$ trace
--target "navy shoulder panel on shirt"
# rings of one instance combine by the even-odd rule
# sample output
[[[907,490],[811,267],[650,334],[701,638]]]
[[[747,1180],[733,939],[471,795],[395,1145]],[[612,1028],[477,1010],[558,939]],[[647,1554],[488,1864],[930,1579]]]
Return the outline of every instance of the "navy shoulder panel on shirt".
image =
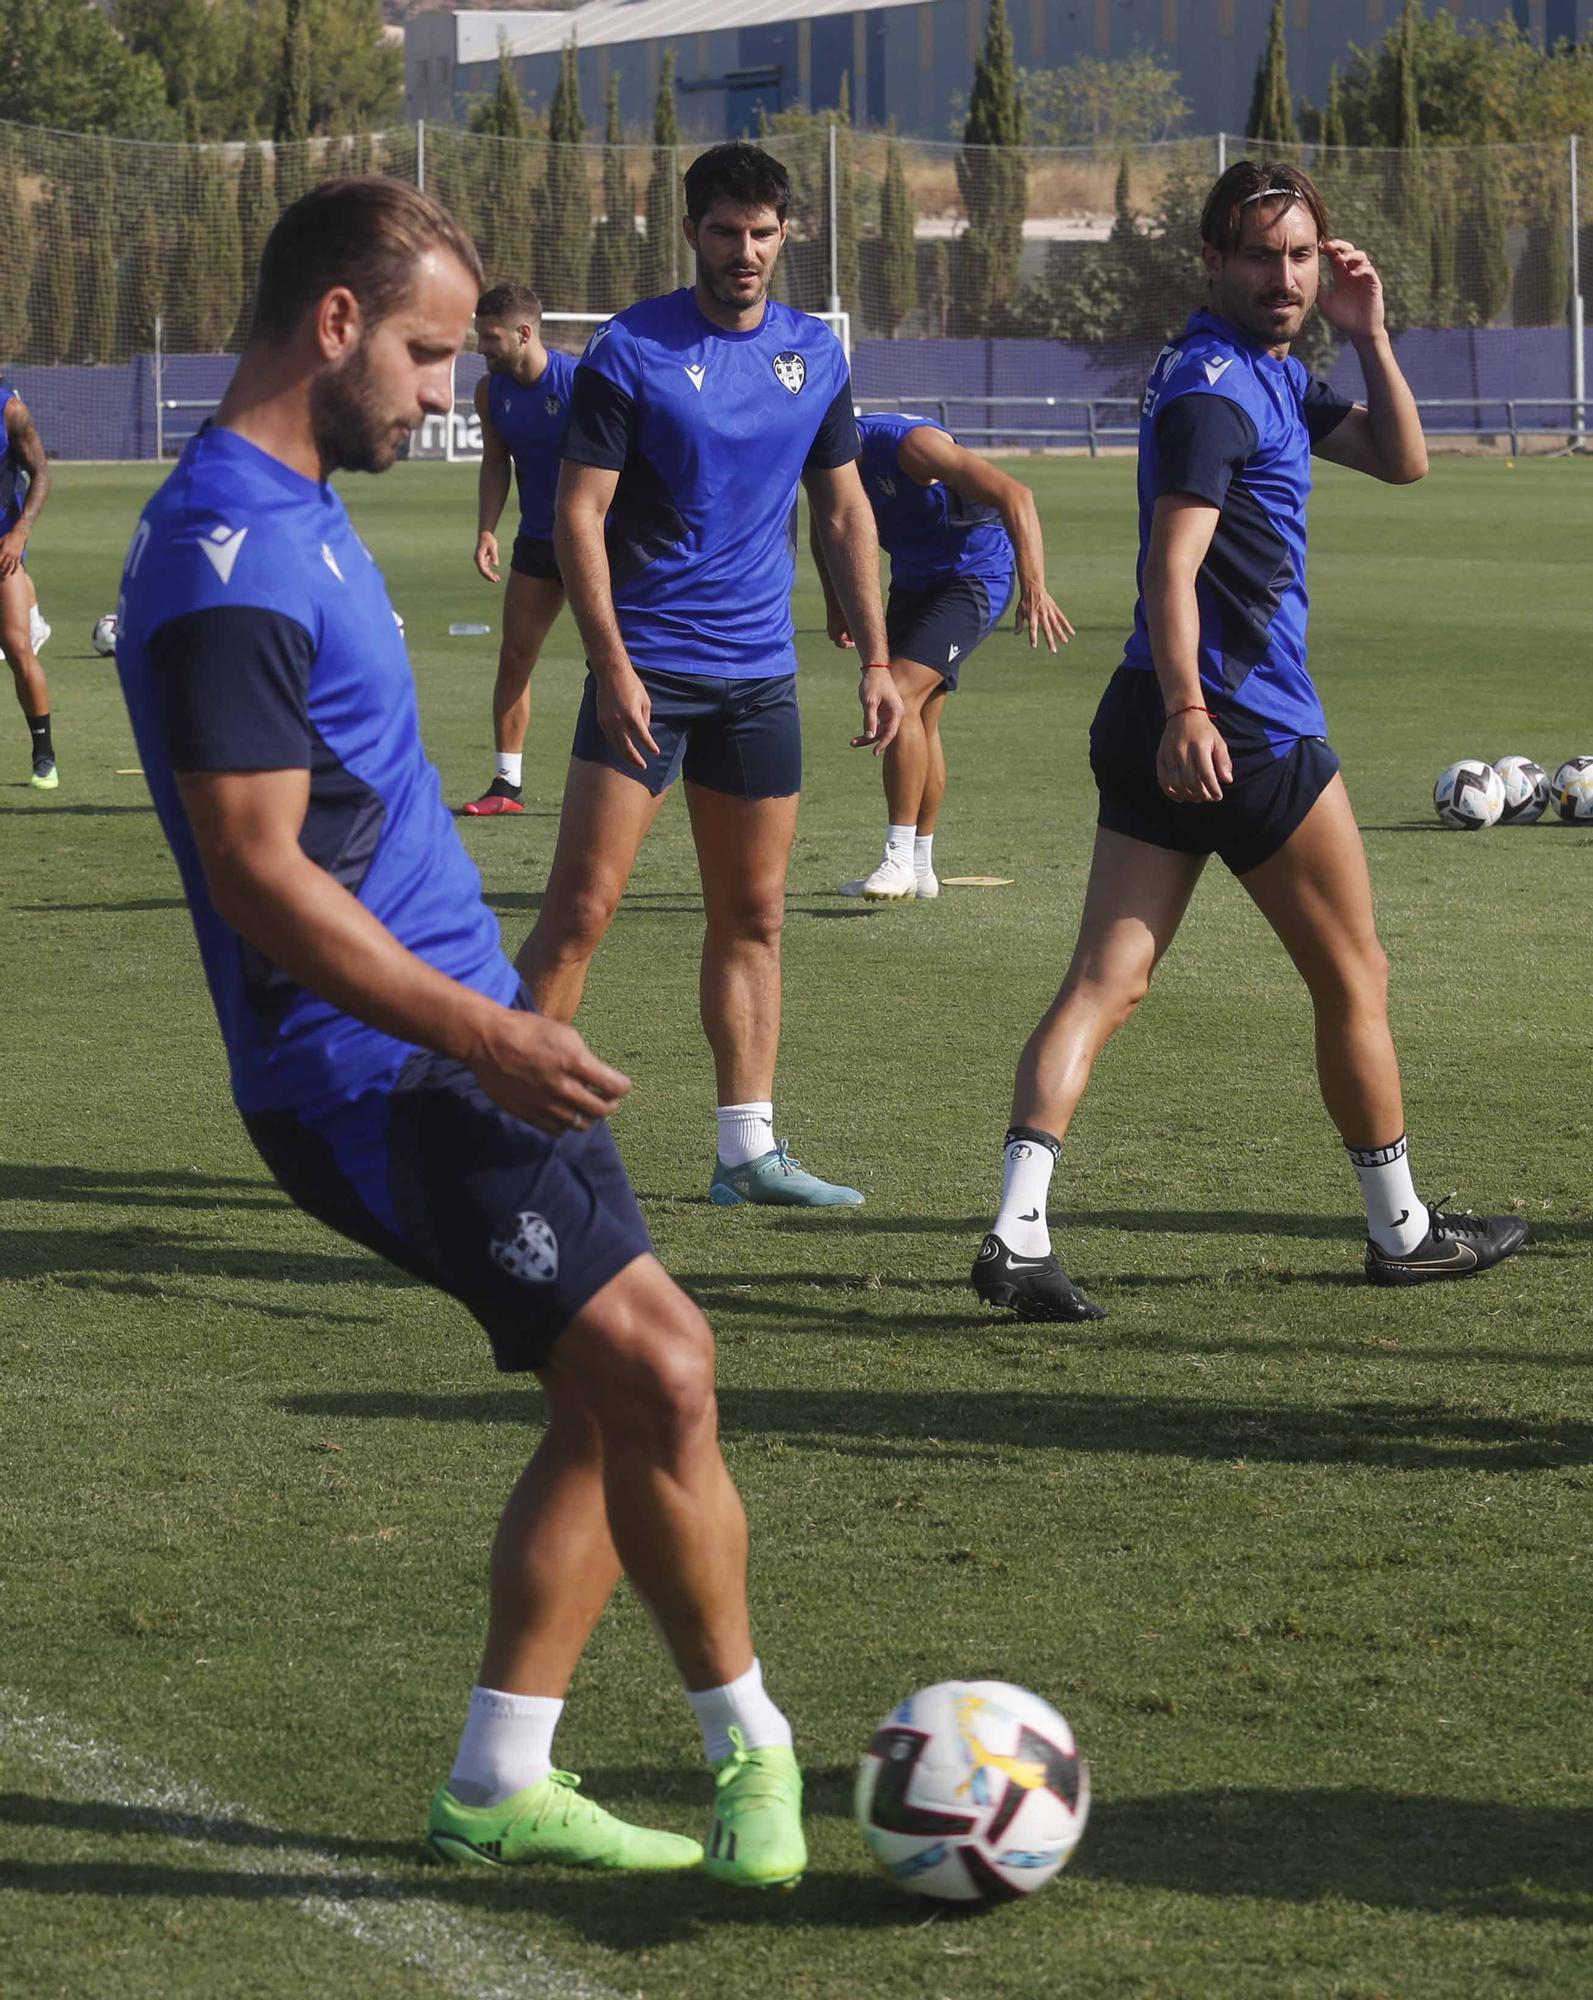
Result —
[[[561,448],[564,458],[602,469],[618,471],[626,465],[637,421],[634,397],[605,372],[584,365],[576,370],[569,396],[568,418]]]
[[[1300,394],[1301,412],[1313,449],[1330,435],[1355,406],[1353,400],[1343,395],[1320,377],[1306,373]]]
[[[1235,472],[1253,455],[1259,442],[1255,421],[1235,400],[1224,394],[1190,392],[1164,403],[1153,418],[1157,451],[1156,494],[1188,493],[1221,508]]]
[[[215,605],[167,619],[148,641],[151,681],[169,763],[174,771],[256,771],[311,768],[312,737],[307,700],[316,644],[306,627],[280,612],[252,606]]]

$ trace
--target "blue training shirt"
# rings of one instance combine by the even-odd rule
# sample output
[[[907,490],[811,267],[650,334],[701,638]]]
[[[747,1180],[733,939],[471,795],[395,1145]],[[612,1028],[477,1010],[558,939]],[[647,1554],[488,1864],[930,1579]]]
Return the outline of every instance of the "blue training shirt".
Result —
[[[18,457],[13,442],[3,429],[5,410],[17,393],[10,385],[0,384],[0,442],[5,448],[0,454],[0,534],[9,533],[20,519],[22,502],[28,487],[27,474]]]
[[[997,508],[962,497],[938,480],[924,486],[900,467],[900,443],[912,430],[945,428],[916,415],[869,413],[856,419],[862,443],[860,470],[875,516],[881,547],[890,555],[892,588],[917,591],[959,575],[976,576],[992,584],[991,601],[1009,590],[1016,556]]]
[[[1263,344],[1208,310],[1193,313],[1183,335],[1162,350],[1150,374],[1139,425],[1139,595],[1124,665],[1154,670],[1142,590],[1154,502],[1165,493],[1189,493],[1221,509],[1218,525],[1196,583],[1200,622],[1200,672],[1203,685],[1262,718],[1274,743],[1326,733],[1321,701],[1307,670],[1306,505],[1311,485],[1310,454],[1354,405],[1292,358],[1274,359]]]
[[[514,466],[520,514],[519,535],[547,541],[553,534],[554,506],[564,434],[576,365],[574,357],[549,349],[545,370],[528,386],[507,374],[487,376],[489,418],[508,448]]]
[[[632,306],[595,331],[577,369],[564,457],[620,473],[606,529],[614,606],[628,655],[636,668],[737,679],[784,676],[797,668],[790,600],[794,577],[793,512],[798,480],[809,469],[833,469],[857,459],[859,446],[846,359],[837,339],[819,320],[770,299],[760,325],[746,332],[725,331],[703,317],[689,288]]]
[[[507,1005],[520,986],[421,744],[414,680],[381,574],[331,486],[304,477],[231,431],[209,426],[189,442],[176,468],[145,508],[127,556],[118,615],[117,665],[152,798],[181,875],[230,1062],[235,1102],[246,1112],[320,1109],[396,1074],[412,1047],[352,1017],[300,986],[228,926],[215,911],[176,782],[176,772],[309,770],[311,795],[299,845],[413,952],[447,975]]]

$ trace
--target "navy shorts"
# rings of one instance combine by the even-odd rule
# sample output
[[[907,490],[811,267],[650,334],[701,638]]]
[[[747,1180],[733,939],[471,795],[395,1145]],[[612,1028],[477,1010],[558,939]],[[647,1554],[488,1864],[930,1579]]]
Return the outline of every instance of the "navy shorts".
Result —
[[[1154,763],[1165,727],[1164,699],[1155,672],[1121,665],[1107,686],[1090,729],[1090,758],[1099,793],[1098,825],[1155,846],[1198,855],[1217,854],[1234,875],[1243,875],[1270,859],[1290,838],[1339,769],[1339,759],[1323,737],[1298,737],[1274,747],[1262,719],[1237,705],[1217,700],[1214,717],[1232,758],[1233,780],[1219,802],[1189,803],[1169,799],[1159,786]]]
[[[631,763],[611,746],[598,723],[595,679],[589,670],[571,753],[575,759],[602,764],[645,784],[656,798],[683,774],[687,781],[730,796],[756,800],[799,794],[802,781],[801,725],[794,675],[734,679],[642,669],[638,674],[651,699],[650,730],[659,748],[644,770]]]
[[[953,576],[921,589],[899,589],[893,582],[886,603],[886,626],[891,658],[910,660],[939,671],[946,691],[956,691],[962,664],[1000,622],[1011,596],[1013,576],[1010,570],[1004,579],[967,575]]]
[[[385,1087],[377,1087],[310,1119],[291,1113],[243,1114],[248,1133],[275,1178],[300,1208],[463,1304],[487,1331],[499,1370],[518,1373],[544,1366],[562,1329],[607,1282],[653,1247],[607,1124],[552,1139],[497,1108],[463,1064],[419,1050]]]
[[[562,581],[553,541],[517,533],[513,546],[510,567],[513,572],[539,579]]]

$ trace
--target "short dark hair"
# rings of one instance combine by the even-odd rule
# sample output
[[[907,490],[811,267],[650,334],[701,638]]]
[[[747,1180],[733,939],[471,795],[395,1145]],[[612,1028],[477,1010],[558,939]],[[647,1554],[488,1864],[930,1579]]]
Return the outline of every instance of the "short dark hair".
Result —
[[[527,284],[500,283],[484,291],[478,299],[475,311],[477,317],[510,324],[539,324],[542,312],[542,303],[536,291]]]
[[[742,139],[715,145],[693,161],[684,174],[685,212],[697,224],[716,203],[727,202],[740,209],[772,208],[781,222],[786,221],[790,198],[790,181],[784,166],[764,150]]]
[[[1302,168],[1276,161],[1257,162],[1246,159],[1233,163],[1215,183],[1203,208],[1200,223],[1201,240],[1226,256],[1238,248],[1246,210],[1261,203],[1276,200],[1281,203],[1279,214],[1298,203],[1310,213],[1319,241],[1331,233],[1326,203],[1310,176]]]
[[[432,197],[398,180],[374,176],[333,180],[316,187],[290,205],[272,228],[262,254],[250,337],[288,335],[305,312],[334,287],[346,286],[371,322],[380,321],[399,304],[413,286],[415,260],[428,249],[440,248],[455,256],[479,288],[483,272],[474,243],[457,221]]]

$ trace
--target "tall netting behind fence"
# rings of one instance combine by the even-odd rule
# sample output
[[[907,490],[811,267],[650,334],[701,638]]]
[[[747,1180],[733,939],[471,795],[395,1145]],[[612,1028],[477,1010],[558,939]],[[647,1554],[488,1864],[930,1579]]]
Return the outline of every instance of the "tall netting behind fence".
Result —
[[[449,205],[476,237],[489,280],[530,278],[552,313],[599,314],[690,280],[691,256],[681,236],[681,174],[697,147],[559,146],[426,127],[297,146],[136,144],[0,125],[0,201],[9,201],[11,282],[0,290],[0,367],[38,410],[49,446],[62,456],[138,457],[175,450],[219,396],[248,327],[251,279],[264,238],[284,203],[324,177],[372,170],[419,182]],[[791,231],[776,292],[801,309],[849,314],[855,388],[865,405],[927,408],[975,443],[1094,447],[1133,436],[1134,407],[1157,349],[1202,296],[1197,217],[1214,175],[1245,143],[1208,137],[1117,151],[971,148],[866,134],[807,118],[766,138],[792,176]],[[1571,322],[1575,224],[1584,289],[1593,273],[1593,193],[1587,151],[1557,144],[1399,152],[1299,149],[1325,191],[1337,231],[1367,248],[1382,273],[1402,361],[1430,431],[1557,446],[1581,434]],[[1300,353],[1350,393],[1360,387],[1356,358],[1313,320]],[[548,323],[559,344],[580,346],[586,328],[577,320]]]

